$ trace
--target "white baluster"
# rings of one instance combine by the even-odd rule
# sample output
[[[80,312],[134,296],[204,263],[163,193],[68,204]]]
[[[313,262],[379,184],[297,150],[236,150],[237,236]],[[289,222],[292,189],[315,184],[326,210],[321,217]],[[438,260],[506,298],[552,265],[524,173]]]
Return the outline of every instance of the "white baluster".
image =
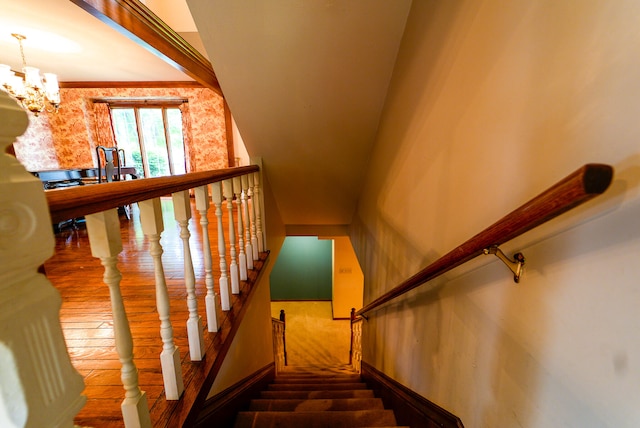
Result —
[[[248,206],[248,199],[247,201],[249,187],[248,182],[248,178],[246,174],[241,177],[242,190],[241,199],[241,204],[243,209],[245,222],[244,223],[244,230],[246,246],[245,249],[247,268],[251,270],[254,268],[253,261],[253,251],[251,242],[250,227],[250,220]]]
[[[239,294],[239,274],[236,256],[235,237],[235,229],[233,219],[233,190],[232,179],[223,180],[223,188],[224,196],[227,202],[229,229],[230,264],[229,269],[230,271],[231,287],[232,294]]]
[[[208,184],[194,189],[195,191],[196,208],[200,215],[200,222],[202,229],[202,236],[204,257],[205,281],[207,291],[205,300],[207,319],[208,332],[218,332],[218,327],[215,292],[214,289],[214,282],[212,274],[212,257],[208,229],[209,222],[207,217],[209,206],[209,199]]]
[[[247,268],[247,259],[245,252],[243,233],[244,227],[243,229],[242,208],[241,197],[242,189],[240,177],[234,177],[232,180],[237,208],[238,225],[237,229],[239,254],[238,255],[238,261],[239,277],[241,281],[246,281],[248,277]]]
[[[172,194],[175,218],[180,227],[180,236],[183,242],[184,264],[184,273],[185,285],[187,293],[187,305],[189,312],[189,317],[187,323],[187,327],[190,355],[191,361],[200,361],[204,355],[204,343],[202,323],[200,315],[198,314],[197,301],[195,290],[195,276],[189,243],[190,233],[188,228],[189,220],[191,217],[191,207],[188,191],[180,191]]]
[[[0,410],[0,427],[37,427],[54,426],[64,428],[72,428],[75,415],[79,412],[87,399],[81,395],[84,388],[83,380],[71,363],[64,339],[59,319],[61,300],[60,294],[43,275],[37,273],[37,268],[53,254],[54,242],[49,213],[41,182],[21,166],[15,157],[5,154],[6,149],[28,126],[28,116],[6,93],[0,91],[0,196],[0,290]]]
[[[163,349],[160,356],[166,400],[178,400],[184,390],[179,349],[175,344],[172,325],[170,319],[170,302],[162,260],[163,249],[160,240],[164,227],[160,199],[156,198],[138,202],[142,229],[150,244],[149,252],[153,259],[154,263],[156,294],[156,304],[160,322],[160,334],[163,344]]]
[[[259,260],[259,255],[258,242],[256,228],[256,220],[255,216],[256,210],[256,199],[254,191],[254,174],[250,173],[247,177],[248,177],[248,195],[250,199],[250,204],[249,211],[250,215],[251,231],[251,242],[254,262]]]
[[[103,280],[109,288],[114,324],[114,333],[116,350],[122,365],[121,372],[121,377],[125,392],[125,398],[121,405],[125,427],[151,427],[149,412],[146,393],[140,390],[138,382],[138,371],[133,361],[133,341],[120,289],[121,274],[116,265],[118,255],[122,250],[122,246],[117,208],[106,211],[85,216],[86,224],[92,255],[100,260],[105,269]]]
[[[260,172],[253,172],[254,182],[254,195],[255,193],[254,207],[256,215],[256,232],[258,244],[258,248],[259,252],[265,251],[265,239],[262,224],[263,213],[262,212],[261,193],[262,193],[260,185]]]
[[[216,208],[216,212],[218,231],[218,249],[220,260],[220,267],[221,275],[219,280],[221,307],[223,311],[227,311],[231,309],[231,304],[225,255],[224,229],[222,221],[222,187],[220,182],[215,182],[211,184],[212,194],[212,202]]]

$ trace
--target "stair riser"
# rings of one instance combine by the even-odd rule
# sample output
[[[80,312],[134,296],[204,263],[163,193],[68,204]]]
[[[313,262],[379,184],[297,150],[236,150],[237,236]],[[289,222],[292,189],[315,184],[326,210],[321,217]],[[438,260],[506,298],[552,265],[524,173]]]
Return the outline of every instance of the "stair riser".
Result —
[[[270,399],[328,399],[351,398],[374,398],[373,390],[363,390],[347,391],[335,390],[333,391],[262,391],[260,394],[261,398]]]
[[[261,399],[252,400],[249,409],[251,411],[294,411],[298,412],[307,411],[337,411],[360,410],[383,410],[384,407],[381,399],[377,398],[352,398],[350,399],[312,399],[308,400],[298,399],[279,399],[275,400]]]
[[[268,387],[269,390],[282,391],[312,390],[352,390],[367,389],[366,384],[362,383],[344,383],[332,384],[334,383],[326,384],[321,383],[319,384],[270,384]]]
[[[318,428],[325,428],[382,427],[395,426],[395,418],[391,410],[367,410],[363,411],[307,412],[240,412],[236,420],[235,428],[291,427]]]
[[[360,376],[354,376],[332,377],[308,376],[310,377],[282,376],[278,376],[273,382],[274,384],[285,383],[351,383],[358,383],[362,382]]]
[[[260,392],[260,398],[252,400],[249,411],[238,413],[234,428],[317,428],[396,427],[396,421],[393,411],[384,409],[384,404],[380,398],[375,398],[373,392],[349,366],[320,369],[311,367],[305,368],[285,368],[285,373],[278,373],[275,380],[268,385],[267,389]]]

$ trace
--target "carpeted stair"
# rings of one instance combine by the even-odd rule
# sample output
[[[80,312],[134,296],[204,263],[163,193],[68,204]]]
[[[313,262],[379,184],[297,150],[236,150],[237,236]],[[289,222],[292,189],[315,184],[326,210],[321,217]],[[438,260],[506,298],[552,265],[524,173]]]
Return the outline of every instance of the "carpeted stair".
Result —
[[[265,390],[261,392],[260,398],[252,400],[248,410],[238,413],[235,423],[235,428],[273,428],[277,427],[314,428],[395,427],[396,420],[392,410],[384,409],[381,399],[375,398],[373,392],[361,381],[360,376],[347,366],[332,367],[286,367]]]

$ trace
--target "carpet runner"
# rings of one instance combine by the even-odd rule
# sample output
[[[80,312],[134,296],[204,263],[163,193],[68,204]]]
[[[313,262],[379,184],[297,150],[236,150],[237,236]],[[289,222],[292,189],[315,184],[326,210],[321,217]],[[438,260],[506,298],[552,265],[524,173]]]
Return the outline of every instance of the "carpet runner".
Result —
[[[374,397],[374,393],[361,380],[360,375],[356,373],[348,366],[322,367],[298,367],[292,366],[280,372],[266,390],[261,392],[260,397],[252,400],[248,410],[238,413],[235,423],[235,428],[334,428],[377,427],[397,427],[396,420],[392,410],[385,409],[381,399]]]

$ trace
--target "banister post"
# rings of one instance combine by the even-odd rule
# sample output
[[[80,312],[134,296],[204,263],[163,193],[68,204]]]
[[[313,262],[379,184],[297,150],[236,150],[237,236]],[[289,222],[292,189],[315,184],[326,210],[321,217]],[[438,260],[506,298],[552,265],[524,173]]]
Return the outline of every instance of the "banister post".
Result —
[[[208,228],[209,221],[207,217],[209,208],[209,196],[208,185],[195,188],[195,192],[196,208],[200,215],[200,222],[202,230],[203,251],[204,255],[205,283],[207,291],[205,298],[205,303],[207,318],[208,332],[217,332],[218,328],[216,302],[214,287],[214,282],[212,274],[212,258]]]
[[[187,323],[187,330],[189,343],[190,357],[192,361],[201,361],[204,354],[204,341],[202,324],[200,315],[198,314],[197,301],[195,290],[195,276],[189,243],[190,233],[188,229],[188,224],[191,217],[191,207],[188,191],[181,191],[172,194],[175,218],[180,227],[180,236],[183,242],[184,266],[184,273],[185,285],[187,292],[187,304],[189,313],[189,317]]]
[[[248,179],[248,175],[242,175],[241,178],[242,191],[241,196],[241,202],[244,214],[245,222],[244,221],[245,244],[245,250],[247,266],[247,269],[251,270],[254,268],[253,261],[253,251],[251,242],[250,225],[251,220],[250,219],[248,207],[248,192],[249,188]]]
[[[211,183],[212,195],[212,202],[216,208],[215,212],[217,219],[218,245],[219,263],[221,275],[219,281],[221,308],[223,311],[227,311],[231,309],[231,303],[230,294],[227,271],[227,266],[225,256],[226,248],[225,250],[224,231],[222,217],[222,182]]]
[[[232,179],[233,189],[237,207],[238,227],[237,231],[238,239],[238,248],[239,252],[238,257],[238,261],[239,277],[241,281],[246,281],[248,277],[247,266],[247,259],[245,253],[243,233],[242,203],[241,198],[242,189],[240,177],[235,177]]]
[[[179,350],[174,341],[173,329],[170,318],[170,302],[162,260],[163,249],[160,240],[164,227],[160,199],[155,198],[138,202],[140,214],[141,227],[150,244],[149,254],[153,257],[156,288],[156,305],[160,321],[160,335],[163,343],[163,347],[160,357],[166,400],[178,400],[184,390]]]
[[[28,173],[15,157],[4,152],[28,127],[28,115],[5,93],[0,91],[0,289],[0,392],[0,405],[5,411],[0,412],[0,426],[40,427],[49,426],[72,428],[74,418],[87,400],[81,393],[84,388],[83,379],[71,364],[59,319],[61,300],[60,294],[43,275],[37,272],[38,267],[53,254],[54,240],[48,208],[40,180]]]
[[[254,182],[254,173],[247,174],[248,182],[248,195],[250,199],[250,205],[249,210],[251,227],[250,228],[253,259],[255,261],[259,260],[259,251],[257,234],[256,217],[256,196]]]
[[[109,287],[114,326],[115,345],[122,366],[121,371],[121,377],[125,392],[125,398],[121,405],[125,427],[151,427],[151,423],[147,401],[146,393],[140,390],[138,382],[138,371],[133,360],[133,341],[120,289],[120,283],[122,276],[116,265],[118,255],[122,250],[119,221],[116,208],[106,211],[85,216],[86,224],[91,250],[93,257],[99,258],[105,270],[103,279],[105,284]]]
[[[224,196],[227,202],[229,230],[230,263],[229,267],[231,283],[231,290],[232,294],[239,294],[239,273],[236,255],[235,238],[235,230],[233,218],[233,188],[232,179],[228,179],[222,181]]]
[[[263,217],[262,206],[262,190],[260,184],[260,172],[253,172],[254,184],[254,192],[255,196],[254,207],[256,215],[256,230],[258,250],[259,252],[263,252],[266,250],[265,239],[262,222]]]

